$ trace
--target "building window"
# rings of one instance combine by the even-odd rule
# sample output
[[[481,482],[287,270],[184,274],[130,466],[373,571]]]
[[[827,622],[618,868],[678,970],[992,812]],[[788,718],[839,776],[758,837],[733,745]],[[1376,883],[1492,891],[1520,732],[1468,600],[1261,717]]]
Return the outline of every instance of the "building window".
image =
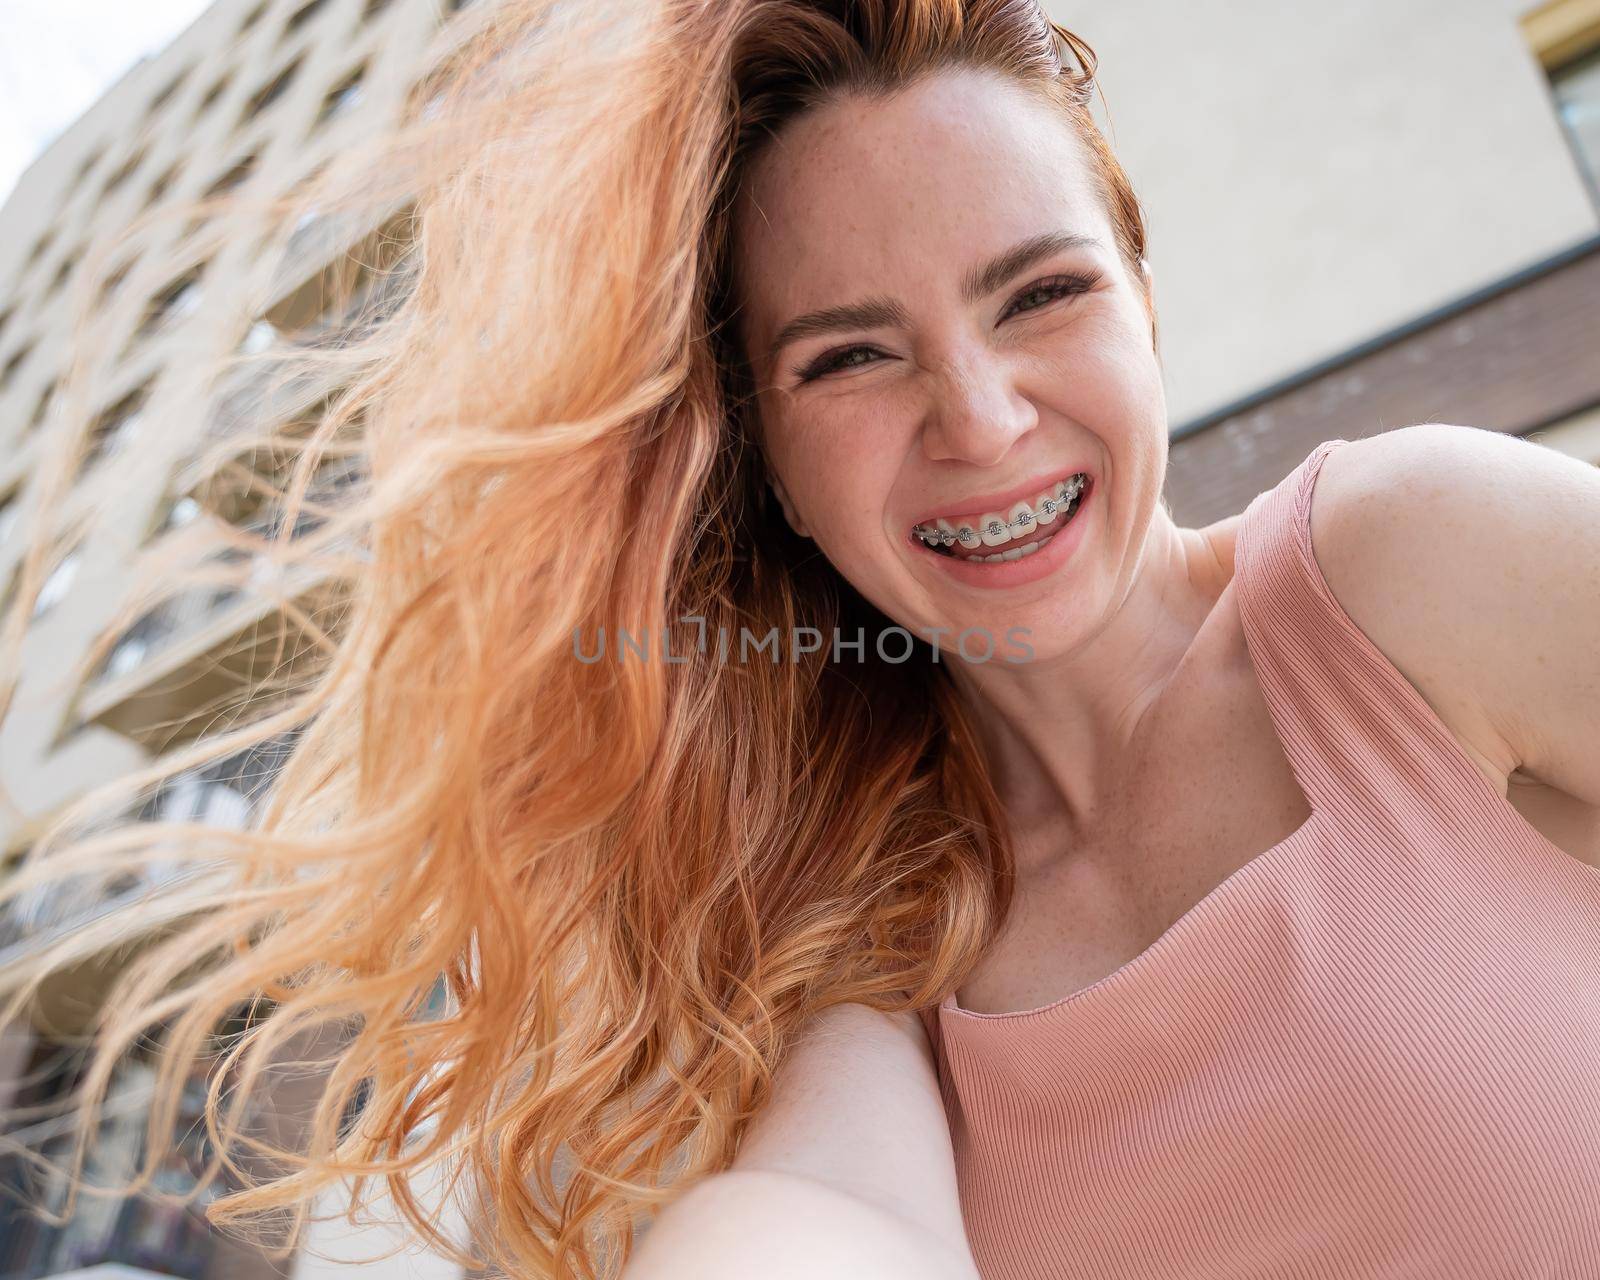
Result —
[[[172,501],[159,522],[155,532],[157,536],[185,526],[191,523],[202,514],[202,507],[195,497],[185,494]]]
[[[44,422],[59,381],[53,378],[50,383],[43,389],[38,398],[29,423],[29,431],[37,430]]]
[[[111,271],[101,282],[99,294],[99,300],[104,303],[115,293],[130,272],[135,262],[135,258],[129,258]]]
[[[257,354],[270,348],[276,343],[280,335],[275,327],[268,321],[263,319],[253,322],[235,348],[239,354]]]
[[[63,287],[72,273],[76,258],[70,256],[63,260],[45,290],[45,297],[47,298],[53,295]]]
[[[137,170],[144,160],[146,152],[144,148],[140,148],[107,178],[101,189],[102,196],[107,195],[118,188]]]
[[[358,106],[363,96],[362,83],[367,66],[363,63],[348,74],[326,95],[320,107],[313,127],[319,127],[340,116],[346,114]]]
[[[137,433],[149,395],[151,383],[147,382],[123,397],[103,413],[92,426],[84,463],[85,468],[123,448]]]
[[[147,109],[149,113],[155,113],[168,103],[181,87],[188,75],[191,68],[186,68],[170,80],[155,96],[151,101]]]
[[[269,6],[268,0],[261,0],[243,19],[236,33],[237,36],[242,36],[252,29],[264,15]]]
[[[195,110],[195,116],[197,120],[205,116],[211,108],[229,87],[232,77],[232,71],[225,73],[212,83],[210,87],[205,92]]]
[[[109,652],[98,675],[107,678],[114,678],[135,669],[143,663],[153,643],[163,638],[163,618],[159,611],[151,611],[140,617],[117,642]]]
[[[16,374],[31,352],[34,344],[29,342],[7,359],[3,366],[0,366],[0,391],[4,391],[9,386]]]
[[[103,149],[97,149],[88,154],[80,163],[69,185],[67,195],[76,190],[86,179],[103,155]]]
[[[256,92],[247,103],[241,117],[241,123],[248,121],[274,102],[287,90],[300,69],[302,59],[296,58]]]
[[[1574,160],[1596,203],[1600,205],[1600,4],[1595,0],[1544,0],[1523,12],[1518,21],[1524,38],[1549,78],[1553,102],[1574,156]]]
[[[16,528],[20,518],[21,508],[21,489],[19,485],[0,499],[0,547],[2,547]]]
[[[201,299],[200,279],[207,264],[202,263],[193,267],[172,282],[152,300],[136,333],[136,337],[145,337],[193,313],[199,306]]]
[[[151,206],[163,197],[171,187],[182,167],[182,161],[178,161],[167,168],[151,183],[146,196],[146,207]]]
[[[74,547],[61,560],[46,578],[37,594],[32,612],[32,618],[37,619],[43,616],[64,598],[69,590],[78,570],[81,554],[80,547]]]
[[[53,242],[56,234],[53,226],[41,233],[30,249],[26,261],[26,266],[30,267],[41,258]]]
[[[241,185],[254,171],[257,161],[256,155],[252,153],[244,156],[205,190],[204,197],[210,198],[226,194]]]
[[[1552,88],[1558,111],[1569,140],[1596,204],[1600,206],[1600,47],[1564,66],[1552,74]]]
[[[326,6],[327,0],[310,0],[301,6],[286,21],[283,34],[284,38],[296,32]]]
[[[202,196],[204,202],[218,201],[246,182],[255,170],[258,158],[253,152],[243,157],[220,176],[206,189]],[[191,238],[218,210],[204,207],[201,212],[190,219],[183,232],[183,239]]]

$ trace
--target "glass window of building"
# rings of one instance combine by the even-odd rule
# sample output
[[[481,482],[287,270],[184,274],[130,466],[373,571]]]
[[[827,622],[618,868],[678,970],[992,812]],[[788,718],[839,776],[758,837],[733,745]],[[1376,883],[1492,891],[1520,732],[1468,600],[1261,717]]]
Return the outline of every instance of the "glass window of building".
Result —
[[[1553,91],[1561,120],[1596,203],[1600,206],[1600,47],[1557,70],[1551,77]]]

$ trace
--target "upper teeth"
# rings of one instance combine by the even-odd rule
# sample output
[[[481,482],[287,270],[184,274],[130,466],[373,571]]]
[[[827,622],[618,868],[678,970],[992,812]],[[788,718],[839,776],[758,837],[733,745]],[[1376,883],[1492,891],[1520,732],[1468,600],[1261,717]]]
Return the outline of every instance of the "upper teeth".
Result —
[[[936,519],[933,526],[919,525],[912,530],[925,544],[949,546],[958,540],[964,548],[1001,545],[1020,535],[1031,534],[1037,527],[1052,524],[1060,511],[1078,495],[1086,481],[1085,473],[1078,473],[1042,492],[1032,501],[1021,501],[1013,505],[1008,512],[985,512],[974,521],[956,524],[943,517]]]

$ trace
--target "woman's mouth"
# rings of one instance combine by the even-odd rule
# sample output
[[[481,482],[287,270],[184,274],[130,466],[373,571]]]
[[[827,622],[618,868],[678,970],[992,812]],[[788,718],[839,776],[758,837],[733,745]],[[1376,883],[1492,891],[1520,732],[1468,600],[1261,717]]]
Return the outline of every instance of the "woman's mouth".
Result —
[[[1072,520],[1093,486],[1088,474],[1080,472],[1058,483],[1033,500],[1018,502],[1004,512],[988,512],[968,517],[942,518],[913,528],[913,537],[934,554],[975,564],[1002,564],[1027,557],[1045,548]]]

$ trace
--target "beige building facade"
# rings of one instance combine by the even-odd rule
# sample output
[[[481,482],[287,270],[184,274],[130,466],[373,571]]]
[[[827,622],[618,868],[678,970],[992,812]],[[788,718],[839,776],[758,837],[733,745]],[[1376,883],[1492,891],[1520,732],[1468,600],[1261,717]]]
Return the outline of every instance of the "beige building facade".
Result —
[[[90,787],[141,765],[174,741],[166,728],[251,669],[252,637],[266,633],[271,606],[248,590],[195,595],[140,621],[87,682],[70,679],[91,641],[118,612],[138,552],[164,539],[212,537],[218,519],[258,526],[266,513],[208,506],[218,460],[201,461],[226,407],[194,371],[228,353],[256,351],[320,323],[316,300],[329,272],[372,257],[373,230],[315,210],[276,238],[247,209],[190,226],[185,218],[158,220],[130,252],[95,262],[107,237],[162,206],[230,192],[244,201],[286,195],[395,118],[424,67],[471,24],[473,5],[442,0],[221,0],[158,55],[138,63],[26,170],[0,214],[0,589],[10,598],[23,530],[43,519],[66,554],[46,581],[23,643],[23,684],[0,732],[0,776],[11,804],[0,819],[7,856],[19,856],[43,822]],[[287,1270],[205,1230],[193,1214],[135,1201],[81,1211],[66,1230],[50,1230],[0,1207],[0,1277],[54,1275],[118,1263],[150,1274],[218,1277],[343,1274],[456,1280],[460,1267],[416,1251],[373,1261],[399,1241],[381,1207],[361,1232],[337,1222],[317,1226]],[[33,1102],[70,1083],[75,1061],[50,1033],[80,1033],[109,974],[89,965],[46,988],[36,1025],[0,1031],[0,1104]],[[41,511],[39,459],[73,349],[74,290],[90,292],[98,351],[110,365],[84,461],[66,502]],[[146,805],[146,816],[245,824],[273,765],[270,749],[194,772]],[[147,1064],[133,1061],[119,1082],[97,1143],[101,1173],[121,1179],[133,1170],[150,1079]],[[42,940],[73,921],[51,900],[21,901],[0,917],[0,973],[21,971]],[[309,412],[328,388],[290,388],[282,404],[286,420]],[[64,1157],[65,1126],[47,1124],[28,1136],[42,1149]],[[316,583],[273,583],[265,560],[249,581],[302,598]],[[182,246],[175,275],[154,277],[173,246]],[[128,893],[161,893],[160,868]],[[8,1187],[23,1176],[14,1163],[0,1170]],[[317,1213],[330,1217],[341,1207],[329,1196]],[[33,1186],[52,1205],[58,1189]],[[442,1203],[440,1219],[461,1226]]]
[[[1052,16],[1085,37],[1101,56],[1102,122],[1147,207],[1173,437],[1173,511],[1188,524],[1221,517],[1282,477],[1321,438],[1362,436],[1416,421],[1460,421],[1531,437],[1594,463],[1600,454],[1600,0],[1440,0],[1194,5],[1171,0],[1053,1]],[[430,59],[494,0],[219,0],[163,52],[138,64],[30,167],[0,212],[0,593],[12,591],[22,531],[40,520],[63,549],[24,637],[22,688],[0,731],[0,778],[13,805],[0,814],[0,844],[14,858],[60,806],[170,746],[170,725],[252,669],[252,644],[270,607],[249,592],[200,596],[140,621],[89,680],[73,682],[75,664],[122,604],[134,557],[161,538],[205,538],[216,520],[258,521],[261,512],[211,509],[204,452],[220,405],[194,370],[221,354],[253,350],[316,321],[316,285],[332,267],[360,256],[368,232],[313,212],[283,240],[245,216],[154,229],[138,254],[106,263],[115,280],[103,292],[86,280],[98,243],[148,209],[211,192],[282,195],[392,121]],[[66,503],[41,510],[40,449],[61,408],[54,396],[73,353],[69,298],[89,297],[112,369],[87,459]],[[159,1233],[162,1219],[134,1214],[68,1235],[0,1244],[0,1267],[48,1266],[47,1275],[110,1258]],[[158,798],[160,814],[247,823],[271,754],[203,770]],[[0,1102],[54,1052],[43,1027],[0,1031]],[[0,970],[21,963],[53,925],[47,902],[21,905],[0,918]],[[170,1274],[247,1274],[240,1256],[172,1229]],[[86,969],[47,1012],[59,1025],[92,998],[106,976]],[[378,1263],[372,1275],[445,1275],[435,1259]],[[176,275],[151,279],[148,264],[177,243],[189,259]],[[284,400],[285,419],[310,412],[323,388]],[[314,596],[313,581],[276,585]],[[306,1258],[307,1278],[333,1265]]]
[[[1352,0],[1339,4],[1247,0],[1221,5],[1129,0],[1113,5],[1058,0],[1050,7],[1057,20],[1082,30],[1101,57],[1102,123],[1147,207],[1172,422],[1177,428],[1576,245],[1600,232],[1600,211],[1536,41],[1546,38],[1525,0]],[[1594,5],[1541,6],[1570,22],[1597,21]]]

